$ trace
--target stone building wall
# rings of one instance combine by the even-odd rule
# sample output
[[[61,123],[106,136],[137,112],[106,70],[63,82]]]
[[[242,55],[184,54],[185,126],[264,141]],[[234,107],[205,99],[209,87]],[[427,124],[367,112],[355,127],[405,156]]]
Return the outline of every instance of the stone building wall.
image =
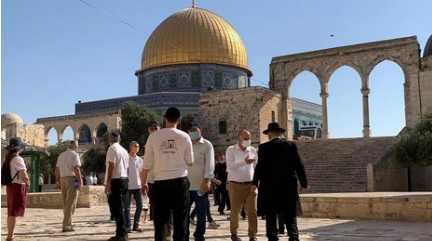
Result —
[[[200,113],[199,122],[203,131],[203,136],[211,141],[215,147],[216,153],[224,151],[227,146],[234,144],[237,140],[239,130],[246,128],[251,132],[253,145],[258,145],[260,142],[268,140],[263,136],[262,131],[266,128],[268,123],[272,118],[272,110],[277,117],[280,107],[280,96],[276,93],[268,89],[261,87],[252,87],[242,89],[217,91],[213,91],[201,94],[200,101]],[[226,133],[220,133],[220,126],[221,122],[226,122]]]
[[[44,126],[39,124],[31,124],[29,125],[25,125],[21,128],[17,128],[17,136],[22,138],[25,142],[27,144],[36,147],[45,147],[45,137]]]
[[[21,138],[26,144],[32,146],[37,147],[41,147],[41,148],[45,147],[45,138],[44,127],[43,125],[35,124],[13,124],[6,127],[2,128],[2,139],[5,140],[9,140],[10,138],[17,137]]]

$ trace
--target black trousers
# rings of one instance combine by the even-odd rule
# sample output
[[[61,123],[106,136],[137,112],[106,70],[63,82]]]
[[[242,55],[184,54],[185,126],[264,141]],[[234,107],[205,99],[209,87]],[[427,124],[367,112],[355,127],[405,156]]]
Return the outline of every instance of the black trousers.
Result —
[[[220,197],[219,201],[219,205],[218,210],[219,212],[223,212],[225,209],[226,206],[229,211],[230,207],[230,203],[228,191],[226,189],[226,185],[225,183],[218,186],[220,187],[216,188],[219,190],[219,197]]]
[[[114,212],[113,209],[112,193],[108,193],[107,195],[107,199],[110,212],[110,218],[111,220],[115,220],[113,212]]]
[[[149,199],[150,211],[150,220],[154,220],[154,208],[153,191],[153,183],[148,183],[148,190],[147,194]]]
[[[185,231],[189,229],[188,223],[189,205],[189,189],[190,183],[186,176],[182,178],[179,178],[159,181],[155,181],[152,188],[152,192],[154,208],[154,235],[155,241],[165,241],[165,233],[166,227],[169,223],[171,212],[173,216],[173,241],[185,241],[188,232]]]
[[[123,237],[127,236],[126,218],[125,211],[127,203],[128,181],[128,179],[119,178],[111,179],[111,193],[112,215],[114,216],[116,223],[116,237]]]
[[[299,233],[297,225],[297,220],[296,216],[291,213],[287,212],[286,212],[267,211],[265,215],[266,217],[266,235],[269,241],[275,241],[279,240],[278,237],[278,226],[277,222],[278,216],[282,218],[287,228],[287,232],[289,237],[289,241],[299,241]]]

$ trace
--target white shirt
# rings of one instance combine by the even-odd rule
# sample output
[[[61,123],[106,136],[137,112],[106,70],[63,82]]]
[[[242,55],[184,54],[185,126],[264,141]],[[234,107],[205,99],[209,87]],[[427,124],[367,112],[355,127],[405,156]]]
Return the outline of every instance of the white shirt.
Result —
[[[201,137],[199,141],[193,144],[194,161],[193,165],[188,167],[188,176],[190,183],[190,190],[195,191],[200,190],[201,184],[204,178],[208,179],[212,179],[214,176],[214,169],[215,165],[214,154],[214,149],[212,144],[207,140]]]
[[[128,177],[129,155],[125,148],[124,148],[118,143],[113,143],[109,148],[106,155],[106,176],[105,183],[106,183],[108,167],[110,163],[114,164],[114,168],[113,173],[111,178],[126,178]]]
[[[81,163],[79,155],[76,151],[69,149],[67,149],[67,150],[61,153],[58,158],[57,161],[56,167],[59,168],[60,176],[60,177],[64,177],[75,176],[74,169],[76,167],[80,167]]]
[[[135,156],[135,157],[130,156],[129,161],[129,176],[128,189],[131,190],[141,189],[141,183],[140,174],[143,168],[143,160],[139,156]]]
[[[20,171],[27,171],[24,159],[20,156],[15,156],[10,162],[11,179],[12,178],[13,178],[12,183],[22,184],[26,183],[22,179],[18,173],[18,175],[14,178],[14,176]]]
[[[236,145],[229,146],[226,151],[226,160],[228,176],[228,181],[245,182],[249,182],[253,180],[254,170],[256,163],[256,161],[248,165],[245,161],[246,157],[257,160],[257,153],[256,149],[252,146],[247,147],[245,151],[241,150],[239,144],[234,144]]]
[[[193,164],[193,152],[191,139],[188,134],[175,128],[164,128],[150,135],[145,146],[144,169],[147,170],[153,171],[155,181],[173,179],[188,176],[187,166]]]

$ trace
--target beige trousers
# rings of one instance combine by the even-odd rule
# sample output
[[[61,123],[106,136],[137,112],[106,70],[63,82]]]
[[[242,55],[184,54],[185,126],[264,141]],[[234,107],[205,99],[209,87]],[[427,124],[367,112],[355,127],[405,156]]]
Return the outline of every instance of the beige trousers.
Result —
[[[229,182],[229,190],[231,209],[230,226],[230,230],[232,235],[237,235],[239,224],[240,213],[243,206],[247,215],[248,221],[248,232],[249,238],[255,238],[257,233],[257,194],[251,191],[252,184],[244,184]]]
[[[72,228],[72,215],[74,214],[78,199],[79,189],[75,187],[74,183],[76,179],[76,178],[71,176],[69,177],[62,177],[61,180],[61,187],[63,203],[63,209],[64,215],[63,224],[63,228]]]

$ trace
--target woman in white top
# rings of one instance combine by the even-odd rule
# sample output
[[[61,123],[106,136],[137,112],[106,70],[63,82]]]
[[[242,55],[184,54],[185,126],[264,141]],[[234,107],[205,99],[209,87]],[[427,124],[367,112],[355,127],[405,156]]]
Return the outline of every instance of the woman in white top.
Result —
[[[26,166],[23,158],[19,155],[24,147],[24,146],[20,138],[12,138],[6,148],[8,151],[5,161],[2,168],[5,168],[6,165],[9,165],[11,177],[11,182],[6,185],[7,196],[8,216],[7,220],[8,234],[6,241],[14,241],[14,233],[16,222],[16,217],[23,217],[25,209],[29,183],[29,178],[27,172]]]

